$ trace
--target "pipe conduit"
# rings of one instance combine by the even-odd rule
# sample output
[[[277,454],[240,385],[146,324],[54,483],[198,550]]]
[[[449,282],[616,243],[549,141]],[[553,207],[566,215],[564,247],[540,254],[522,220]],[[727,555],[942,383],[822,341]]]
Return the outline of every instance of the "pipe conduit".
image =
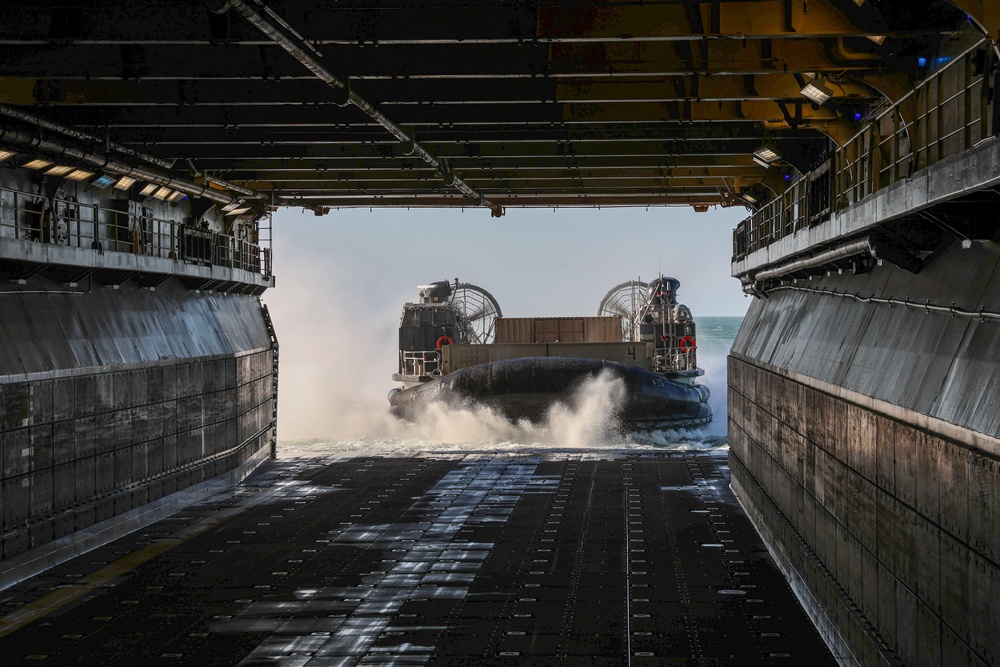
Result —
[[[64,125],[31,114],[4,104],[0,104],[0,115],[31,125],[37,128],[51,131],[76,140],[99,144],[103,143],[111,150],[167,170],[172,168],[175,161],[168,161],[114,142],[108,141]],[[262,195],[246,188],[215,177],[204,175],[205,180],[250,198],[261,199]]]
[[[200,197],[224,204],[236,203],[243,200],[210,189],[207,185],[201,185],[145,167],[132,165],[95,152],[89,152],[66,144],[54,139],[45,139],[20,129],[0,126],[0,144],[23,149],[32,149],[48,155],[66,158],[73,161],[120,175],[129,176],[151,183],[172,188],[192,196]]]
[[[235,10],[276,44],[295,58],[318,78],[343,96],[342,107],[351,103],[388,131],[405,147],[408,155],[415,155],[440,172],[447,185],[456,189],[479,205],[490,209],[494,218],[503,215],[503,207],[488,200],[459,177],[449,171],[445,162],[435,157],[416,141],[414,136],[390,120],[376,107],[350,88],[347,82],[340,79],[329,71],[302,47],[270,23],[242,0],[229,0],[215,12],[220,13],[226,11],[227,7]],[[290,28],[286,29],[308,47],[307,41]],[[262,3],[258,3],[264,10],[273,15]],[[281,19],[277,18],[279,22],[287,26]]]
[[[932,304],[928,301],[923,303],[912,301],[908,299],[901,300],[890,297],[863,297],[859,294],[819,288],[812,288],[793,285],[782,285],[767,290],[768,293],[779,291],[798,291],[850,299],[862,303],[879,304],[891,306],[902,306],[907,309],[922,310],[929,314],[934,313],[949,314],[953,317],[977,318],[984,322],[988,320],[1000,321],[1000,313],[986,311],[984,306],[979,311],[965,309],[954,306],[944,306]]]
[[[104,144],[111,150],[140,160],[164,169],[171,169],[174,161],[167,161],[134,149],[112,142],[107,142],[103,139],[52,121],[31,114],[4,104],[0,104],[0,114],[36,127],[58,133],[70,138],[91,143]]]
[[[812,256],[783,264],[773,268],[760,271],[753,275],[753,280],[759,282],[779,277],[799,271],[815,268],[845,258],[866,253],[876,257],[875,250],[870,237],[866,237],[863,239],[844,244]]]

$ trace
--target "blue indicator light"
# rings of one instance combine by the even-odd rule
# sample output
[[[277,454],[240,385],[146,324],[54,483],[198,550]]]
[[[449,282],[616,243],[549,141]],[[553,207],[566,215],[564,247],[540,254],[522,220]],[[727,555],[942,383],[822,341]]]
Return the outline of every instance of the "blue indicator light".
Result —
[[[925,67],[927,64],[927,58],[925,57],[918,57],[917,62],[918,66],[921,67]]]

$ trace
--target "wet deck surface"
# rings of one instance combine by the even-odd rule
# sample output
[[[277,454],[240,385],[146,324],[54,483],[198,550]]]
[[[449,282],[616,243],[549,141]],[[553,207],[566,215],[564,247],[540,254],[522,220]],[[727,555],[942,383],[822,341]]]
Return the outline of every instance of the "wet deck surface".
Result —
[[[659,665],[835,664],[729,491],[725,454],[592,451],[530,455],[428,453],[422,456],[295,459],[271,462],[235,492],[220,495],[0,594],[0,651],[4,664],[155,665]]]

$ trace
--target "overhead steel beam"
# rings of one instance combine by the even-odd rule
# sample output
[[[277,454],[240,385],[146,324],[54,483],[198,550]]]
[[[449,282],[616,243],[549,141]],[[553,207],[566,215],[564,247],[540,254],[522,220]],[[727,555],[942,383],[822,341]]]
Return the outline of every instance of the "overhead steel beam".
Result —
[[[398,80],[370,81],[365,84],[366,96],[382,107],[424,104],[535,104],[548,102],[571,103],[601,102],[612,103],[699,101],[769,100],[798,98],[802,85],[793,73],[778,73],[741,75],[632,77],[616,79],[585,78],[561,79],[495,80],[486,77],[462,82],[427,80]],[[335,99],[319,80],[254,81],[251,85],[239,80],[110,81],[59,79],[5,79],[6,92],[1,95],[6,103],[84,106],[101,105],[254,106],[279,104],[297,105],[308,99],[312,104],[336,104]],[[831,83],[835,99],[871,99],[880,97],[874,89],[845,81]]]
[[[506,179],[520,178],[526,180],[558,177],[592,179],[625,177],[632,178],[657,178],[666,175],[677,178],[726,177],[745,177],[759,174],[763,168],[753,163],[747,164],[722,164],[691,166],[664,165],[660,166],[597,166],[585,165],[574,169],[563,166],[546,168],[542,167],[485,169],[475,168],[466,170],[467,181],[481,180],[489,178]],[[428,169],[405,171],[390,169],[357,170],[352,168],[328,170],[263,171],[253,172],[256,180],[249,182],[250,187],[258,187],[252,183],[280,182],[290,184],[360,181],[390,181],[403,182],[433,180],[432,171]],[[272,189],[267,186],[260,189]]]
[[[331,73],[317,60],[306,51],[314,49],[300,38],[301,45],[258,14],[242,0],[226,0],[227,6],[235,10],[269,38],[298,60],[321,80],[334,90],[345,95],[345,102],[355,106],[387,130],[403,144],[407,153],[418,156],[434,168],[439,170],[446,184],[457,189],[477,204],[490,209],[494,217],[500,217],[503,213],[502,206],[489,201],[483,195],[467,185],[458,175],[453,174],[446,164],[430,153],[417,142],[413,134],[390,120],[373,105],[350,88],[348,84]]]
[[[353,81],[395,81],[411,79],[471,80],[477,79],[539,79],[578,76],[606,78],[639,74],[685,76],[701,73],[767,74],[772,73],[816,71],[834,72],[885,69],[886,62],[894,62],[893,51],[882,48],[863,38],[849,40],[851,57],[837,48],[837,41],[814,41],[790,38],[703,41],[684,58],[675,43],[585,42],[574,44],[475,44],[471,43],[364,46],[324,45],[324,57],[350,73]],[[201,42],[130,45],[62,43],[49,46],[0,44],[0,62],[5,62],[0,75],[7,78],[38,79],[157,81],[217,81],[222,80],[293,81],[313,78],[294,61],[289,61],[274,44],[220,47]],[[933,31],[907,36],[906,43],[939,38],[943,29],[937,26]]]
[[[624,158],[630,160],[638,156],[668,157],[674,155],[750,154],[760,146],[760,140],[726,138],[686,141],[681,139],[658,142],[597,143],[575,146],[569,143],[553,145],[553,151],[547,154],[536,146],[517,144],[509,146],[494,144],[471,145],[443,144],[438,147],[438,152],[457,166],[461,160],[519,161],[534,158],[546,158],[567,162],[595,157]],[[182,146],[176,153],[176,157],[190,157],[197,160],[210,159],[242,160],[265,164],[265,160],[284,159],[288,161],[328,161],[331,165],[361,159],[376,160],[392,158],[400,161],[391,165],[420,167],[425,163],[410,155],[397,145],[305,145],[260,145]],[[826,138],[821,138],[818,143],[825,147]]]
[[[556,207],[683,206],[692,205],[727,206],[731,204],[717,191],[706,191],[702,193],[679,195],[660,192],[609,193],[577,193],[573,194],[541,193],[529,196],[515,196],[504,202],[506,207]],[[367,207],[451,207],[460,206],[465,202],[460,195],[444,196],[431,194],[426,196],[413,196],[375,197],[360,195],[353,198],[332,199],[320,196],[311,197],[279,196],[280,205],[291,206],[338,208]]]
[[[450,105],[409,105],[395,108],[396,120],[409,128],[465,127],[469,129],[496,125],[550,127],[556,124],[664,123],[666,130],[672,124],[689,124],[693,121],[737,123],[771,122],[785,123],[778,102],[783,102],[804,120],[836,118],[836,111],[829,107],[812,108],[804,97],[780,101],[751,100],[738,107],[739,102],[658,102],[500,105],[496,104]],[[255,107],[218,105],[204,107],[184,106],[164,107],[158,106],[76,107],[61,109],[53,107],[52,116],[62,119],[76,118],[75,127],[153,126],[158,127],[211,126],[234,127],[276,126],[293,127],[297,125],[338,125],[356,130],[379,127],[369,120],[360,121],[355,112],[332,105],[304,106],[267,105]]]
[[[678,139],[702,140],[707,139],[760,140],[766,133],[755,124],[741,123],[730,124],[718,123],[668,127],[657,123],[616,125],[612,124],[555,125],[532,128],[496,125],[473,127],[429,128],[421,134],[424,145],[433,145],[540,144],[551,151],[564,150],[567,144],[575,146],[592,143],[657,143]],[[285,144],[308,145],[395,144],[394,140],[374,128],[343,129],[336,126],[224,127],[117,127],[115,137],[123,144],[167,146],[172,145],[224,144],[277,145]],[[792,133],[803,139],[807,139],[811,131],[802,130]]]
[[[315,34],[309,38],[317,44],[368,44],[543,42],[650,40],[688,40],[705,36],[727,39],[788,35],[804,38],[871,34],[888,23],[881,14],[869,7],[857,10],[831,0],[812,0],[808,3],[767,0],[752,3],[725,0],[718,2],[605,3],[591,8],[578,3],[544,3],[524,2],[485,5],[474,3],[442,3],[436,6],[415,2],[285,4],[282,9],[286,20],[295,25],[315,25]],[[0,32],[0,41],[52,43],[90,41],[98,43],[196,42],[227,44],[261,44],[265,41],[247,25],[222,18],[211,23],[205,20],[203,5],[198,2],[144,3],[140,12],[127,0],[105,0],[99,3],[22,3],[7,10]],[[892,26],[897,31],[944,24],[934,20],[958,14],[954,6],[940,0],[926,3]],[[685,9],[687,4],[694,5],[700,25],[693,26]],[[119,29],[123,19],[131,22],[129,31]],[[971,0],[955,4],[976,5],[983,3]]]
[[[658,169],[665,168],[685,168],[687,155],[670,155],[662,152],[657,154],[624,156],[600,156],[570,157],[550,156],[494,158],[449,158],[455,165],[467,170],[536,169],[565,169],[571,167],[587,169],[644,168]],[[340,171],[351,172],[359,170],[390,170],[400,174],[419,173],[429,168],[414,160],[409,166],[395,163],[389,164],[383,159],[356,160],[329,160],[320,158],[306,159],[267,159],[255,160],[220,158],[205,158],[198,163],[209,165],[232,180],[247,181],[264,174],[299,173],[311,170],[333,173]],[[744,158],[748,153],[733,154],[732,158]],[[280,176],[271,176],[272,180],[280,180]]]

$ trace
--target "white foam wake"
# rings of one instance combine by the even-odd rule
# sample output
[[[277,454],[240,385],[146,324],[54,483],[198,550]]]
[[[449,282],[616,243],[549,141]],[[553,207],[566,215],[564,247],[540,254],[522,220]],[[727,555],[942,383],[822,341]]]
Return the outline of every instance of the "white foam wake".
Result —
[[[468,402],[438,401],[428,404],[416,420],[409,422],[392,417],[385,403],[378,407],[356,403],[352,410],[339,406],[342,418],[333,437],[281,442],[279,449],[282,456],[294,456],[352,452],[389,453],[412,453],[431,450],[466,451],[523,451],[571,449],[627,449],[638,448],[707,449],[719,446],[719,442],[702,431],[660,431],[652,433],[625,433],[618,418],[626,396],[623,380],[603,371],[581,384],[566,401],[553,405],[542,421],[511,420],[485,405]]]

